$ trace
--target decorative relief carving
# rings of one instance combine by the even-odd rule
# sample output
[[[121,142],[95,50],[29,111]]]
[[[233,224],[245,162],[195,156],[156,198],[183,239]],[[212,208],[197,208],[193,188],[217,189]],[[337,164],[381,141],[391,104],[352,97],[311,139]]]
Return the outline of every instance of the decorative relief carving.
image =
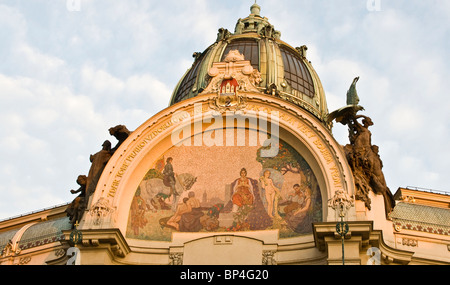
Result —
[[[21,250],[19,247],[18,243],[11,240],[9,240],[9,241],[5,247],[3,249],[1,253],[1,257],[15,256],[16,255],[20,254]]]
[[[274,257],[276,251],[263,251],[262,258],[262,264],[265,265],[277,265],[277,263]]]
[[[342,189],[337,189],[333,198],[328,201],[328,206],[335,210],[335,211],[339,211],[339,214],[345,216],[350,208],[354,206],[354,197],[351,196]]]
[[[111,250],[112,250],[115,256],[123,258],[125,257],[125,254],[121,247],[118,245],[113,245],[112,247],[111,245]],[[98,247],[98,240],[97,243],[95,243],[93,244]],[[95,245],[96,244],[97,244],[97,245]]]
[[[417,247],[418,245],[418,240],[414,239],[404,238],[402,238],[402,245],[404,245],[412,247]]]
[[[253,68],[250,62],[245,60],[244,55],[240,54],[238,50],[231,50],[225,57],[224,62],[213,63],[213,66],[209,69],[208,74],[211,78],[209,84],[201,94],[205,94],[216,93],[217,95],[211,98],[209,104],[210,108],[220,113],[223,113],[227,111],[238,111],[246,107],[246,99],[245,92],[259,92],[256,86],[260,84],[262,80],[261,73],[257,70]]]
[[[100,225],[102,219],[103,219],[108,216],[114,212],[116,207],[111,207],[108,199],[101,197],[91,208],[89,211],[89,214],[94,217],[94,225]]]
[[[29,256],[25,256],[27,257],[23,257],[19,259],[18,265],[23,265],[27,264],[31,261],[31,257]]]
[[[169,255],[170,263],[170,265],[182,265],[183,263],[183,253],[173,253]]]
[[[399,232],[403,230],[408,230],[424,232],[436,234],[443,235],[447,236],[450,235],[450,231],[449,227],[429,224],[411,221],[394,218],[392,219],[394,228],[397,232]]]
[[[403,202],[411,203],[415,203],[415,198],[412,196],[403,196],[399,199]]]
[[[56,257],[65,256],[66,254],[66,253],[65,249],[61,248],[56,250],[55,251],[54,253]]]

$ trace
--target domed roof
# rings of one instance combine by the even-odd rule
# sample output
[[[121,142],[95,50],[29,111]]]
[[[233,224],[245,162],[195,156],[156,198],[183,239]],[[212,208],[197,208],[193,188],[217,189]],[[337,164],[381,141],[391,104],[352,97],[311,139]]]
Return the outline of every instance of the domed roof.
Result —
[[[219,29],[216,42],[210,46],[202,53],[198,52],[193,54],[194,62],[192,66],[180,80],[173,93],[170,103],[172,105],[200,94],[207,86],[210,79],[208,71],[215,62],[223,62],[226,55],[232,50],[236,50],[252,63],[250,64],[261,73],[262,80],[257,87],[260,92],[276,96],[296,104],[309,111],[324,123],[328,114],[326,99],[321,82],[311,64],[306,58],[306,46],[294,48],[280,39],[281,33],[272,26],[266,17],[260,16],[260,7],[255,3],[250,9],[251,13],[248,17],[237,21],[234,33],[223,28]]]

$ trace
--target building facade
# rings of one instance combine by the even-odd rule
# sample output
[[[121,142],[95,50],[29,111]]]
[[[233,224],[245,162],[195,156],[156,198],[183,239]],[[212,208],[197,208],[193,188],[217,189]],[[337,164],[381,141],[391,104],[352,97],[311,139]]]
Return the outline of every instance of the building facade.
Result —
[[[378,147],[371,144],[371,118],[358,114],[362,110],[356,90],[357,77],[352,83],[347,94],[347,106],[330,113],[321,81],[308,59],[306,46],[294,48],[281,40],[281,34],[260,12],[260,6],[253,4],[249,17],[238,19],[234,32],[219,28],[216,41],[203,52],[194,54],[194,62],[175,88],[169,107],[150,118],[134,131],[129,131],[124,125],[111,128],[109,133],[119,141],[114,147],[106,140],[102,150],[91,156],[92,165],[89,173],[78,177],[79,190],[73,192],[79,194],[71,203],[10,219],[0,221],[0,264],[56,264],[193,265],[216,264],[230,265],[347,264],[450,264],[450,195],[400,188],[392,195],[384,180]],[[333,138],[332,127],[336,122],[349,126],[349,144],[343,147]]]

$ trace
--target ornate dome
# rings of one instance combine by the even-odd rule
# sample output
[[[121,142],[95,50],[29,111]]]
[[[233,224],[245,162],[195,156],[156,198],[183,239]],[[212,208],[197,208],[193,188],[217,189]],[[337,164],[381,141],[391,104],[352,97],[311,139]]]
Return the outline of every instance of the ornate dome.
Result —
[[[170,103],[172,105],[200,94],[207,86],[210,79],[208,71],[214,63],[224,61],[224,57],[232,50],[238,50],[240,54],[244,55],[245,60],[250,60],[252,66],[261,73],[262,80],[257,88],[260,92],[280,97],[295,104],[309,111],[325,123],[328,112],[326,100],[321,82],[311,64],[306,58],[306,46],[294,48],[280,39],[281,33],[272,26],[266,17],[260,16],[260,7],[255,3],[250,9],[252,13],[247,17],[237,21],[234,33],[223,28],[219,29],[216,42],[210,46],[202,53],[197,52],[192,55],[195,59],[193,65],[180,80],[173,93]]]

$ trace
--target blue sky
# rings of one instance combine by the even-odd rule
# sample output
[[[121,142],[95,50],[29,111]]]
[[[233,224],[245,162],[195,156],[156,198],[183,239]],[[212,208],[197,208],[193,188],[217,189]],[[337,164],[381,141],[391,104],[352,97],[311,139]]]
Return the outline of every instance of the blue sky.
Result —
[[[153,115],[167,106],[173,89],[193,60],[191,53],[204,50],[215,41],[218,28],[223,27],[233,31],[238,18],[247,17],[252,1],[233,0],[229,1],[207,0],[126,1],[76,0],[4,1],[0,2],[0,117],[3,127],[0,137],[0,219],[72,201],[74,197],[68,190],[79,188],[75,181],[78,175],[87,173],[90,166],[89,155],[99,151],[104,139],[111,139],[107,129],[121,123],[133,130]],[[450,149],[446,146],[450,140],[450,66],[449,46],[450,32],[450,1],[446,0],[344,0],[338,1],[286,0],[268,1],[258,0],[262,12],[281,34],[281,39],[293,46],[307,45],[309,58],[320,77],[326,93],[330,112],[345,105],[345,94],[354,77],[359,76],[358,93],[366,114],[373,119],[373,143],[379,146],[387,183],[393,193],[400,187],[415,186],[450,192]],[[345,126],[336,125],[333,131],[339,143],[347,144],[347,135]]]

